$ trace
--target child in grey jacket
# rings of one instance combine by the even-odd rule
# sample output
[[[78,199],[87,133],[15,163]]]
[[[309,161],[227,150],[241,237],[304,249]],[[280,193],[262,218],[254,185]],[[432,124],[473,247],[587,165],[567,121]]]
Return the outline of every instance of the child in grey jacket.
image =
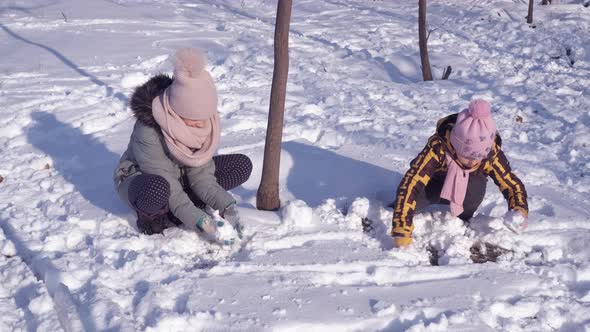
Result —
[[[165,228],[182,223],[190,229],[195,229],[207,236],[215,234],[216,226],[212,217],[204,210],[207,206],[220,212],[220,216],[232,224],[240,237],[242,229],[233,196],[226,191],[244,183],[249,178],[253,165],[247,156],[239,154],[213,156],[218,146],[220,135],[219,116],[217,110],[217,94],[213,80],[205,68],[205,57],[197,49],[181,49],[175,55],[174,78],[161,74],[154,77],[134,91],[130,102],[130,106],[137,120],[133,129],[129,144],[114,172],[114,181],[119,196],[138,214],[137,227],[144,234],[161,233]]]

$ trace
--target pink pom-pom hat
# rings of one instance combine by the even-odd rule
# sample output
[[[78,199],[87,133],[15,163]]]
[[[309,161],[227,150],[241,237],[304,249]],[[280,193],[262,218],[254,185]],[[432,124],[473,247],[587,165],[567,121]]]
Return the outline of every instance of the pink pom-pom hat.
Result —
[[[497,130],[495,122],[492,118],[490,104],[484,100],[478,99],[472,101],[467,108],[459,113],[456,124],[452,130],[450,138],[452,145],[458,156],[469,159],[476,160],[482,160],[488,157],[494,143]]]
[[[175,55],[174,64],[174,81],[168,88],[163,97],[168,99],[167,102],[172,110],[178,115],[184,119],[197,120],[204,120],[212,118],[217,112],[217,103],[218,101],[216,88],[213,80],[209,72],[205,69],[206,63],[206,59],[202,52],[193,48],[185,48],[177,51]],[[153,108],[165,108],[159,97],[155,98],[152,104]]]

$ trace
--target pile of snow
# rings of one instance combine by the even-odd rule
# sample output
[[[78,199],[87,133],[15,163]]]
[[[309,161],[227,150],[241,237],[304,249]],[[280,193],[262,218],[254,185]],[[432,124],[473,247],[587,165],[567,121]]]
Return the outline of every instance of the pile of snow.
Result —
[[[300,200],[297,200],[288,202],[281,208],[282,222],[283,233],[288,233],[289,231],[308,228],[314,226],[314,218],[313,211],[304,201]]]

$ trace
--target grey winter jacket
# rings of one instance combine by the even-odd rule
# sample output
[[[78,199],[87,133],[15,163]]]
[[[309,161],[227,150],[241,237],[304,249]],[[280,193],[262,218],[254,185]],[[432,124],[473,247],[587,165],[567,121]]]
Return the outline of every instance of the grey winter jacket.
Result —
[[[170,186],[169,208],[172,213],[189,228],[194,229],[198,219],[206,215],[204,211],[196,207],[189,197],[186,191],[191,191],[206,204],[216,210],[222,211],[236,201],[229,193],[219,186],[214,175],[215,166],[212,160],[200,167],[189,167],[180,165],[172,156],[168,150],[159,126],[154,120],[151,110],[152,100],[164,90],[173,80],[165,75],[158,75],[136,89],[131,99],[130,106],[137,120],[132,132],[129,144],[114,172],[114,181],[118,192],[123,199],[127,199],[125,180],[132,176],[142,173],[159,175],[166,179]]]

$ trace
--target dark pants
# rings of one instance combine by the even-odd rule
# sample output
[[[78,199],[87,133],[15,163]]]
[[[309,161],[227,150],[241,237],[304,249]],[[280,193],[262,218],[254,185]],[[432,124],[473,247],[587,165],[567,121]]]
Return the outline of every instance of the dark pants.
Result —
[[[219,155],[212,157],[216,168],[215,174],[214,174],[219,185],[226,190],[230,190],[239,186],[247,181],[252,171],[252,162],[246,155],[240,154],[230,154],[226,155]]]
[[[467,222],[473,215],[482,202],[486,191],[487,177],[482,174],[470,174],[465,198],[463,204],[464,212],[457,217]],[[440,196],[445,179],[435,175],[429,182],[424,191],[417,195],[416,200],[416,207],[415,212],[417,213],[422,211],[429,206],[435,204],[444,204],[449,205],[449,201],[440,197]]]
[[[180,224],[180,221],[169,212],[168,205],[170,194],[169,183],[161,176],[149,174],[141,174],[134,177],[129,184],[128,195],[129,201],[138,214],[138,227],[149,226],[150,224],[157,223],[161,224],[166,223],[161,219],[166,216],[171,221],[175,224]],[[223,189],[228,190],[235,188],[248,180],[252,170],[252,164],[250,160],[247,156],[240,154],[230,154],[228,155],[220,155],[212,157],[216,167],[215,176],[218,183]],[[200,208],[204,208],[205,204],[189,190],[185,189],[195,205]],[[158,233],[158,231],[142,231],[147,234]]]

